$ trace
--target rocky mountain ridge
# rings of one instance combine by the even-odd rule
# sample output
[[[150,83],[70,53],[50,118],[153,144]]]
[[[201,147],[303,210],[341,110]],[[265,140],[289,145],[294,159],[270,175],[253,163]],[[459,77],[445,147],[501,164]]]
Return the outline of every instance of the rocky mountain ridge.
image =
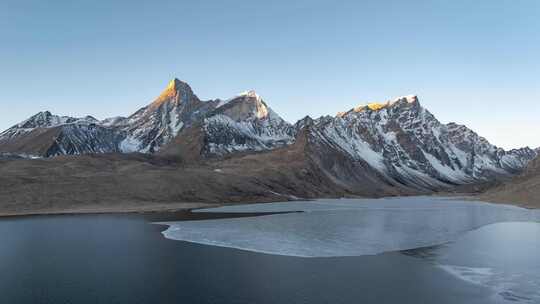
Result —
[[[427,110],[421,106],[416,96],[404,96],[383,104],[374,104],[355,108],[349,111],[340,113],[335,117],[326,116],[313,121],[316,139],[337,147],[354,159],[367,162],[389,180],[399,182],[417,188],[435,189],[449,185],[467,184],[481,180],[487,180],[520,172],[538,153],[530,148],[525,148],[507,151],[492,145],[485,139],[466,127],[454,123],[442,124]]]
[[[261,151],[270,150],[292,144],[294,142],[295,132],[294,128],[271,109],[267,105],[260,96],[253,91],[248,91],[222,103],[205,118],[203,122],[203,129],[206,136],[206,145],[203,152],[205,155],[222,156],[230,153],[250,151]]]
[[[310,158],[328,178],[350,190],[367,178],[395,187],[404,187],[425,191],[442,189],[452,186],[491,180],[519,173],[539,152],[529,148],[506,151],[493,145],[467,127],[453,123],[443,124],[421,105],[416,96],[405,96],[382,103],[372,103],[330,116],[313,119],[306,117],[292,126],[271,109],[262,98],[252,90],[226,100],[200,100],[187,83],[174,78],[162,93],[151,103],[128,117],[117,117],[100,121],[90,116],[79,118],[53,115],[49,112],[41,112],[5,131],[0,134],[0,152],[37,157],[99,153],[162,153],[180,155],[186,159],[208,159],[250,153],[271,153],[275,150],[292,146],[301,138],[305,143],[302,157]]]

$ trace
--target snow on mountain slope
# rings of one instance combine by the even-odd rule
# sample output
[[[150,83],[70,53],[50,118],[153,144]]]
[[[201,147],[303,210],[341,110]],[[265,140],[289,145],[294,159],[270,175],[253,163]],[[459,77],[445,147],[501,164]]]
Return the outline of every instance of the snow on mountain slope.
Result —
[[[45,156],[70,155],[78,155],[92,153],[102,153],[121,152],[120,148],[118,143],[123,139],[122,135],[114,129],[94,124],[69,124],[62,127],[53,143],[47,151]]]
[[[37,128],[49,128],[56,127],[61,125],[70,124],[95,124],[99,121],[91,116],[87,116],[82,118],[78,118],[66,116],[62,116],[54,115],[48,111],[44,111],[36,114],[24,121],[8,129],[0,134],[0,141],[4,140],[8,140],[25,134],[32,131]]]
[[[386,177],[407,185],[415,186],[419,188],[436,188],[450,184],[462,184],[480,180],[487,180],[497,176],[511,174],[521,171],[528,162],[536,156],[536,152],[529,148],[507,151],[496,147],[466,127],[451,123],[446,125],[441,123],[428,111],[421,106],[416,96],[406,96],[381,104],[371,104],[340,113],[335,117],[322,117],[314,121],[314,130],[320,140],[341,150],[352,158],[365,161]]]
[[[372,103],[339,113],[336,117],[326,116],[313,120],[309,118],[303,119],[292,126],[277,114],[252,90],[226,100],[201,101],[193,92],[188,84],[174,78],[162,93],[150,104],[126,118],[116,117],[99,121],[90,116],[79,118],[53,115],[49,112],[41,112],[7,130],[0,134],[0,152],[46,157],[54,155],[117,152],[133,152],[154,153],[167,144],[182,145],[182,139],[176,136],[184,129],[192,130],[188,137],[193,153],[203,156],[222,156],[230,153],[268,151],[295,143],[300,130],[309,125],[310,150],[319,148],[317,158],[329,174],[339,174],[339,180],[343,182],[348,178],[358,181],[365,179],[367,175],[359,175],[351,170],[375,171],[368,174],[374,179],[383,178],[387,184],[411,186],[420,189],[436,189],[453,184],[460,184],[493,179],[503,175],[518,174],[539,152],[526,148],[508,151],[495,147],[467,127],[453,123],[441,124],[431,113],[421,106],[416,96],[405,96],[383,103]],[[358,164],[351,167],[349,159]],[[354,187],[353,182],[346,187]]]
[[[49,155],[110,152],[132,152],[153,153],[173,140],[182,129],[200,122],[207,132],[208,146],[208,154],[222,154],[240,151],[258,151],[270,149],[292,143],[294,129],[267,106],[261,98],[253,92],[246,92],[225,101],[220,100],[202,101],[195,95],[188,84],[177,79],[173,79],[162,93],[150,104],[128,117],[115,117],[99,121],[92,117],[77,118],[53,115],[49,112],[41,112],[0,134],[0,149],[11,150],[23,149],[27,152],[35,152],[44,153],[45,146],[56,146]],[[41,144],[38,149],[32,144],[37,138]],[[59,128],[63,131],[58,134],[48,129]],[[58,137],[67,142],[58,143]]]
[[[110,125],[118,127],[128,135],[121,144],[123,148],[124,152],[154,152],[160,149],[160,147],[169,142],[175,137],[182,128],[190,125],[199,120],[207,113],[215,108],[219,101],[201,101],[193,92],[188,84],[177,79],[173,79],[159,97],[148,106],[141,109],[126,119],[118,119]]]
[[[123,136],[114,129],[102,126],[98,120],[90,116],[82,118],[78,118],[54,115],[47,111],[39,113],[1,133],[0,136],[0,149],[4,152],[9,152],[24,156],[27,155],[38,157],[47,157],[68,154],[77,154],[119,152],[118,144]]]
[[[461,153],[460,163],[464,166],[464,170],[476,177],[492,173],[502,172],[503,173],[518,173],[525,167],[530,160],[536,156],[536,152],[534,150],[527,148],[518,149],[507,151],[490,144],[487,140],[465,126],[449,122],[446,126],[449,141],[452,145],[451,148],[457,153]]]
[[[271,150],[272,149],[290,144],[294,142],[294,128],[266,105],[262,98],[253,91],[248,91],[224,102],[220,102],[219,106],[204,119],[203,128],[205,135],[205,150],[203,153],[209,155],[222,155],[234,152]]]

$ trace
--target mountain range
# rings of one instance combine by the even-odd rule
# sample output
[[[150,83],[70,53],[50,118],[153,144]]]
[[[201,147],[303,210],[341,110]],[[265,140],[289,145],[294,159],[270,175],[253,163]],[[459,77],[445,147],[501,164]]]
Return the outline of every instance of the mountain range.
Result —
[[[247,91],[229,99],[200,100],[187,83],[174,78],[159,96],[147,106],[126,117],[117,117],[99,120],[91,116],[79,118],[55,115],[47,111],[41,112],[0,133],[0,159],[22,159],[24,164],[35,158],[43,164],[58,164],[66,161],[79,162],[90,162],[137,162],[151,165],[171,163],[167,170],[193,168],[203,175],[227,175],[227,170],[234,176],[218,190],[205,189],[223,194],[207,200],[233,200],[234,193],[251,189],[249,198],[272,196],[282,198],[355,195],[388,195],[448,191],[461,186],[488,184],[507,179],[522,172],[539,151],[526,147],[507,151],[491,144],[484,138],[465,126],[454,123],[442,123],[421,104],[417,96],[404,96],[381,103],[371,103],[332,115],[316,118],[306,117],[293,124],[283,120],[255,91]],[[177,194],[165,200],[187,200],[185,196]],[[240,180],[248,182],[247,188],[237,191]],[[189,200],[194,201],[206,200],[196,193]],[[137,172],[142,177],[147,173]]]

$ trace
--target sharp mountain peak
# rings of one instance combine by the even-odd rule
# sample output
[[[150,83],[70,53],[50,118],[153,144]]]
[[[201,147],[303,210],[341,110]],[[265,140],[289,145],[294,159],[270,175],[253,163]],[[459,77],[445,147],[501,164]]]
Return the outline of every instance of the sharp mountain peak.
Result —
[[[170,90],[177,91],[186,88],[186,87],[190,89],[189,84],[186,82],[182,81],[177,78],[173,78],[168,84],[166,90]]]
[[[193,97],[196,97],[193,92],[189,84],[176,78],[175,78],[170,81],[165,89],[152,103],[152,109],[168,102],[172,102],[177,103],[184,102]]]
[[[315,119],[306,117],[293,125],[285,121],[269,107],[254,90],[245,91],[228,100],[200,101],[187,83],[174,77],[151,104],[142,108],[127,118],[114,118],[98,122],[91,117],[79,118],[53,115],[47,112],[10,129],[0,135],[0,151],[48,156],[105,152],[131,152],[154,153],[169,144],[183,144],[182,140],[173,142],[174,138],[185,136],[199,132],[203,139],[200,153],[209,157],[225,155],[238,152],[246,153],[268,151],[293,144],[301,131],[305,129],[304,135],[321,153],[329,164],[338,159],[351,159],[375,170],[390,183],[403,183],[420,188],[435,188],[441,185],[461,183],[484,179],[489,180],[498,173],[511,174],[520,171],[537,152],[529,149],[518,151],[504,151],[495,147],[468,128],[454,124],[442,124],[428,111],[421,106],[416,95],[401,96],[382,103],[368,103],[340,114],[336,117],[326,116]],[[39,137],[42,142],[57,144],[58,148],[44,153],[26,145]],[[60,138],[42,129],[68,124]]]

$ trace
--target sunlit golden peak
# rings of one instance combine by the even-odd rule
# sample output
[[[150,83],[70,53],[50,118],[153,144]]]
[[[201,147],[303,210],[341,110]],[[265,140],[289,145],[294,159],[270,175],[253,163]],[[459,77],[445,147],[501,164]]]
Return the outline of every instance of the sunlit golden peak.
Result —
[[[418,99],[416,95],[406,95],[408,96],[403,96],[387,101],[383,103],[375,102],[371,102],[361,106],[354,108],[355,112],[361,111],[367,108],[373,111],[378,111],[385,108],[390,107],[398,103],[403,102],[410,104],[418,102]]]
[[[167,87],[168,90],[176,90],[178,86],[181,81],[179,79],[175,78],[174,79],[170,81]]]
[[[394,106],[396,104],[400,103],[413,104],[418,102],[418,99],[416,95],[407,95],[390,100],[382,103],[378,102],[369,102],[365,104],[355,107],[349,111],[345,112],[338,112],[336,116],[341,117],[351,112],[355,112],[356,113],[361,112],[366,110],[377,111]]]
[[[172,101],[179,102],[182,94],[179,92],[183,92],[188,95],[193,94],[189,85],[186,83],[174,77],[168,84],[166,88],[157,98],[152,104],[152,108],[160,105],[165,102]]]

